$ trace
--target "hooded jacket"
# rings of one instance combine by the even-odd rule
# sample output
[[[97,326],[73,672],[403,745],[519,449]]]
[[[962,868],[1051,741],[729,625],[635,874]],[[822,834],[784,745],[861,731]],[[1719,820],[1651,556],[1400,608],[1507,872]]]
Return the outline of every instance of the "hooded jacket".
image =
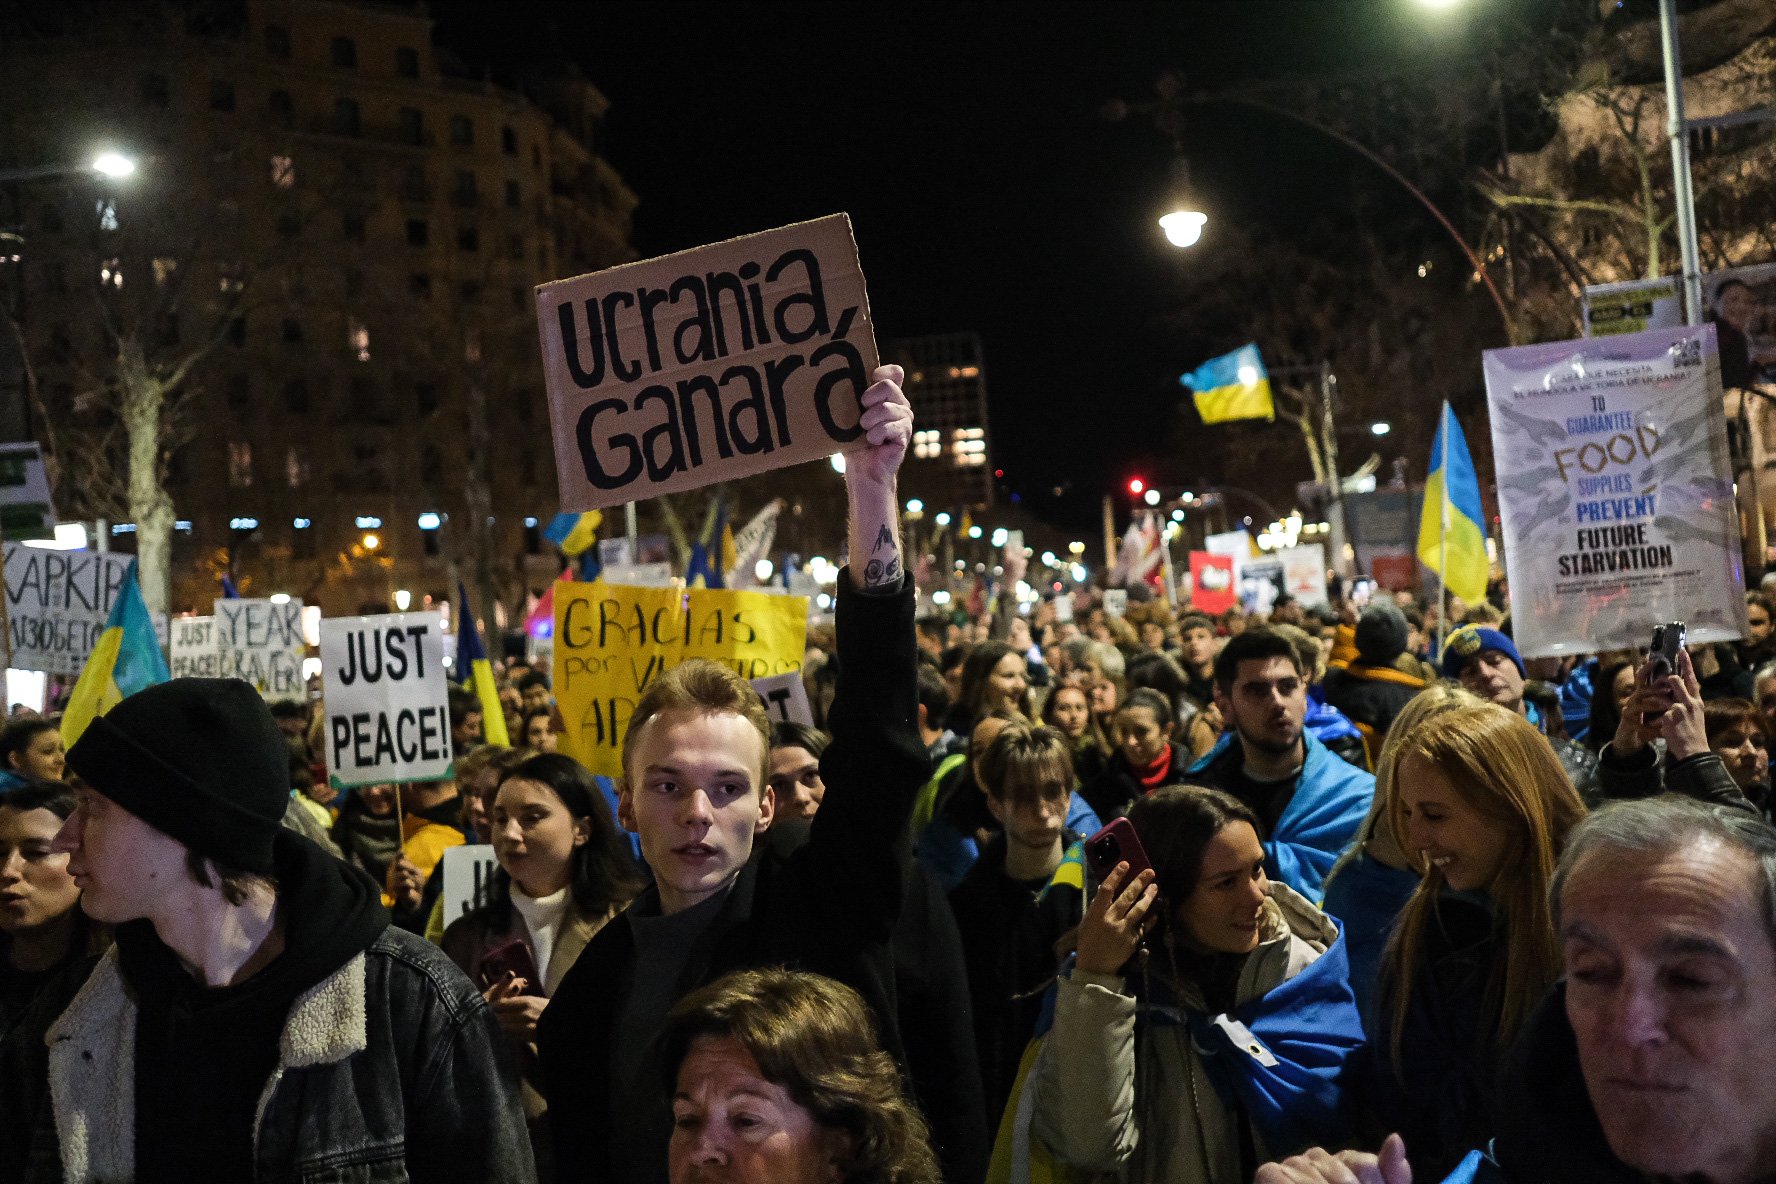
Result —
[[[273,849],[286,945],[283,953],[245,983],[217,990],[199,985],[144,921],[120,926],[117,945],[83,979],[72,976],[47,989],[0,1051],[0,1178],[22,1184],[217,1177],[212,1168],[243,1154],[254,1180],[302,1183],[332,1181],[533,1181],[534,1174],[513,1072],[491,1014],[473,987],[438,949],[390,927],[371,883],[294,833],[281,832]]]
[[[1127,1183],[1189,1181],[1198,1184],[1230,1184],[1250,1178],[1242,1151],[1242,1128],[1248,1126],[1258,1161],[1286,1156],[1309,1144],[1338,1141],[1348,1133],[1340,1076],[1346,1062],[1363,1040],[1336,924],[1286,885],[1272,882],[1259,944],[1240,965],[1232,1009],[1213,1016],[1193,983],[1174,1001],[1159,991],[1138,999],[1121,977],[1075,973],[1058,983],[1052,1028],[1030,1074],[1034,1135],[1059,1159],[1082,1170],[1110,1174]]]

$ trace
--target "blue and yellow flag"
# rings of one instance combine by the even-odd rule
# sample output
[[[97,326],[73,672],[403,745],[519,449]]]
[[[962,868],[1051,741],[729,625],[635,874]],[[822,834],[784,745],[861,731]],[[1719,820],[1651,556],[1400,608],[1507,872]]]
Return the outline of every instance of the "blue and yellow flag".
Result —
[[[557,513],[543,529],[543,536],[561,550],[565,556],[571,559],[590,549],[597,540],[597,532],[602,522],[602,511],[594,510],[581,513]]]
[[[1433,446],[1421,517],[1417,548],[1419,560],[1432,570],[1440,573],[1448,590],[1471,604],[1484,598],[1489,574],[1485,522],[1477,477],[1464,434],[1449,404],[1445,401]],[[1444,535],[1445,507],[1449,527]]]
[[[117,593],[104,628],[88,658],[69,699],[60,724],[64,746],[73,746],[94,718],[103,715],[124,698],[146,688],[170,680],[170,673],[139,586],[137,563],[132,561]]]
[[[1245,419],[1274,420],[1274,404],[1271,386],[1257,346],[1249,343],[1232,352],[1209,360],[1195,370],[1180,377],[1181,384],[1193,390],[1196,409],[1205,424]]]
[[[510,743],[503,706],[500,701],[490,662],[484,649],[466,593],[466,587],[459,581],[460,610],[455,661],[455,673],[464,686],[475,693],[483,715],[483,739],[486,744],[509,747]]]
[[[706,521],[703,536],[691,547],[686,567],[686,584],[688,588],[725,589],[724,575],[731,561],[733,545],[732,535],[728,528],[725,499],[718,496]]]

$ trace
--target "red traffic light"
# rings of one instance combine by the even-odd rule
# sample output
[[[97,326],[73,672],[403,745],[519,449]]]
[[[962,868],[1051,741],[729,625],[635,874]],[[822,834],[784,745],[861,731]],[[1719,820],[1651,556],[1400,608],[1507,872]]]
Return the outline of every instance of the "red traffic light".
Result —
[[[1143,480],[1139,478],[1132,478],[1128,483],[1129,492],[1133,495],[1140,495],[1145,488],[1145,484]]]

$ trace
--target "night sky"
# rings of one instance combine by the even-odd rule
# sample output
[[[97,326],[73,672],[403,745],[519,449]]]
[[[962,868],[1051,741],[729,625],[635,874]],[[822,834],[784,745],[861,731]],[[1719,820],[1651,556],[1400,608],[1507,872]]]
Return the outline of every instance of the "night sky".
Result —
[[[1108,98],[1149,99],[1162,72],[1181,70],[1193,90],[1390,65],[1418,55],[1459,53],[1473,30],[1406,0],[1176,0],[1172,3],[866,4],[537,4],[434,0],[438,44],[497,77],[552,56],[571,59],[612,100],[605,153],[639,195],[634,244],[644,257],[843,210],[853,215],[880,337],[973,330],[984,337],[996,463],[1006,471],[1001,490],[1056,525],[1092,524],[1099,497],[1139,471],[1192,481],[1192,460],[1156,452],[1187,398],[1175,377],[1227,343],[1190,341],[1155,324],[1190,282],[1190,254],[1167,247],[1154,219],[1164,210],[1173,145],[1145,117],[1110,123],[1099,112]],[[1183,144],[1215,226],[1235,221],[1276,232],[1333,217],[1356,189],[1401,205],[1402,234],[1419,235],[1426,219],[1348,152],[1262,114],[1217,108],[1192,113]]]

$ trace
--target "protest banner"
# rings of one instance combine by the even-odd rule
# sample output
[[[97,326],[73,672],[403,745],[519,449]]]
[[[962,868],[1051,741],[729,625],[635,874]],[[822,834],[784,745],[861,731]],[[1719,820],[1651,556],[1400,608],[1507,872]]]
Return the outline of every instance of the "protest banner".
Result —
[[[1640,332],[1650,328],[1679,327],[1683,322],[1683,308],[1680,282],[1675,276],[1656,279],[1642,279],[1586,286],[1583,293],[1583,321],[1586,336],[1597,337]]]
[[[1325,547],[1319,543],[1309,543],[1281,549],[1275,553],[1281,562],[1283,586],[1288,595],[1305,607],[1327,604],[1329,599]]]
[[[1106,588],[1102,594],[1102,606],[1107,616],[1122,617],[1126,615],[1129,600],[1127,588]]]
[[[1723,387],[1741,388],[1757,384],[1776,383],[1776,325],[1769,312],[1776,303],[1776,263],[1762,263],[1705,273],[1701,279],[1706,318],[1715,323]],[[1681,284],[1677,276],[1590,286],[1584,290],[1586,336],[1595,337],[1682,326],[1684,320]]]
[[[113,602],[135,557],[127,554],[47,550],[8,543],[4,545],[5,580],[13,668],[77,676],[105,626]]]
[[[222,666],[213,616],[175,617],[170,623],[170,673],[173,678],[188,677],[219,677]]]
[[[11,540],[54,538],[57,521],[51,500],[48,479],[39,444],[35,441],[0,444],[0,534]]]
[[[261,598],[216,598],[213,604],[215,633],[222,677],[238,678],[253,684],[267,701],[307,700],[301,670],[307,647],[302,632],[303,602],[292,598],[281,603]]]
[[[465,844],[445,849],[441,860],[443,878],[441,888],[444,926],[448,925],[487,903],[497,862],[492,845],[484,844]]]
[[[1206,551],[1190,551],[1189,559],[1192,588],[1191,607],[1197,611],[1212,614],[1219,614],[1235,606],[1237,602],[1233,557],[1224,555],[1216,555]]]
[[[537,290],[539,326],[563,509],[580,511],[697,488],[861,447],[860,400],[878,360],[866,291],[848,215],[840,214],[541,286]]]
[[[765,703],[767,712],[773,722],[791,722],[813,728],[814,721],[810,703],[802,676],[799,671],[751,680]]]
[[[1686,620],[1690,642],[1737,641],[1746,631],[1740,548],[1715,345],[1715,326],[1706,325],[1486,351],[1484,365],[1516,647],[1526,657],[1559,656],[1645,646],[1656,623]]]
[[[637,702],[653,680],[688,658],[701,657],[721,662],[749,680],[800,671],[805,647],[807,601],[798,597],[775,596],[756,591],[632,587],[599,583],[559,583],[555,585],[554,690],[564,725],[559,747],[598,774],[621,776],[620,745]]]
[[[439,615],[432,611],[346,618],[323,618],[320,637],[326,715],[325,752],[331,784],[341,788],[390,782],[442,780],[450,775],[453,757],[442,627]]]
[[[674,577],[672,564],[665,562],[640,564],[624,563],[608,565],[601,569],[600,576],[605,582],[619,585],[643,587],[667,587]]]

